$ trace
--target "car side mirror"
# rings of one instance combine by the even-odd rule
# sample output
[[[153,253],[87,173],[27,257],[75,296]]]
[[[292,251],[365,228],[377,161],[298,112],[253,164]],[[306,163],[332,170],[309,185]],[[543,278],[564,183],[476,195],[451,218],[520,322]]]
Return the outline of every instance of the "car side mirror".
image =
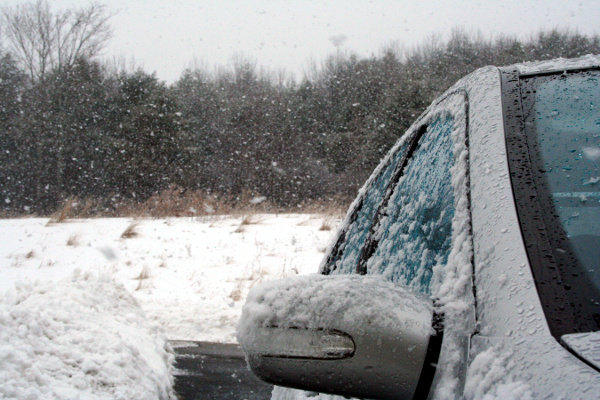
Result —
[[[270,282],[250,290],[237,330],[238,339],[251,370],[264,381],[277,385],[346,396],[385,399],[411,399],[418,393],[427,394],[433,377],[441,343],[441,325],[434,311],[433,301],[425,296],[377,276],[365,275],[308,275]]]

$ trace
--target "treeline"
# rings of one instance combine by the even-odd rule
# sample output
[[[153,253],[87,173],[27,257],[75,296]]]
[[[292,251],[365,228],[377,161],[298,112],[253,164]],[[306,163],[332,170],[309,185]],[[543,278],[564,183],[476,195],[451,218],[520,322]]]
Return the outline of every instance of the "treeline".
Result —
[[[54,212],[66,198],[94,199],[96,206],[109,210],[124,200],[142,202],[163,191],[177,187],[177,195],[199,191],[233,197],[264,196],[274,204],[290,208],[310,200],[353,196],[383,155],[431,101],[461,77],[479,67],[559,57],[571,57],[600,52],[600,37],[553,30],[523,40],[511,37],[485,38],[456,30],[447,41],[432,39],[412,49],[391,47],[367,59],[339,51],[299,80],[261,68],[254,62],[240,56],[229,67],[213,70],[194,68],[186,70],[172,86],[143,71],[120,71],[108,67],[91,54],[79,54],[69,66],[59,65],[44,70],[43,77],[27,71],[15,51],[4,51],[0,58],[0,204],[4,215],[32,213],[42,215]]]

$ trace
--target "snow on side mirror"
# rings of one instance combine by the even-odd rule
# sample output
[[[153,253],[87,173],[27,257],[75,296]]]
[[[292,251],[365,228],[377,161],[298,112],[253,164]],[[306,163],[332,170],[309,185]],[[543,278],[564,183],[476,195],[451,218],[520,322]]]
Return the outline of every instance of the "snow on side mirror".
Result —
[[[441,332],[431,299],[377,276],[351,275],[310,275],[270,282],[252,289],[249,294],[237,330],[237,336],[252,371],[264,381],[278,385],[339,395],[385,399],[412,399],[416,393],[427,393],[434,374],[441,341]]]

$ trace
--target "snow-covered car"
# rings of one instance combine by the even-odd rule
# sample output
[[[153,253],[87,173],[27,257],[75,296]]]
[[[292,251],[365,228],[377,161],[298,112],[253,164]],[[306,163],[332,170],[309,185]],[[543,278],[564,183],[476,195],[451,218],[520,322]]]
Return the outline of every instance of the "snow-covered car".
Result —
[[[248,298],[238,328],[238,338],[252,370],[264,380],[278,385],[318,392],[368,398],[504,398],[531,398],[576,399],[600,397],[600,57],[590,56],[572,60],[557,60],[498,68],[489,66],[466,76],[435,101],[397,143],[367,181],[345,219],[317,274],[272,282],[253,289]],[[283,389],[274,390],[282,398],[303,398]]]

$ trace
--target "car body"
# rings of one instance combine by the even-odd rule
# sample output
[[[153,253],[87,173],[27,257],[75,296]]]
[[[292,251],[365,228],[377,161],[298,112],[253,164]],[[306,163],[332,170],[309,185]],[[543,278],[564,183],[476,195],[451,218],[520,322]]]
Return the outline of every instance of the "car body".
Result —
[[[318,272],[326,277],[299,278],[258,288],[249,296],[237,334],[252,369],[263,378],[278,384],[343,395],[380,398],[599,398],[600,390],[600,57],[589,56],[572,60],[557,60],[504,67],[484,67],[459,81],[431,105],[398,142],[369,179],[351,207]],[[320,340],[328,342],[326,354],[342,355],[330,350],[332,341],[354,340],[352,351],[336,360],[301,351],[292,354],[291,349],[312,346]],[[276,388],[275,398],[304,398],[300,393]],[[429,330],[411,332],[406,322],[426,324]],[[274,342],[291,331],[289,341],[273,352]],[[373,321],[391,309],[403,311],[382,321]],[[378,362],[399,349],[407,350],[399,358]],[[321,332],[332,332],[338,337],[313,338]],[[378,380],[381,392],[363,383]],[[400,288],[397,297],[386,295],[397,290],[389,282]],[[400,320],[390,331],[393,318]],[[336,278],[345,275],[355,276],[351,279]]]

